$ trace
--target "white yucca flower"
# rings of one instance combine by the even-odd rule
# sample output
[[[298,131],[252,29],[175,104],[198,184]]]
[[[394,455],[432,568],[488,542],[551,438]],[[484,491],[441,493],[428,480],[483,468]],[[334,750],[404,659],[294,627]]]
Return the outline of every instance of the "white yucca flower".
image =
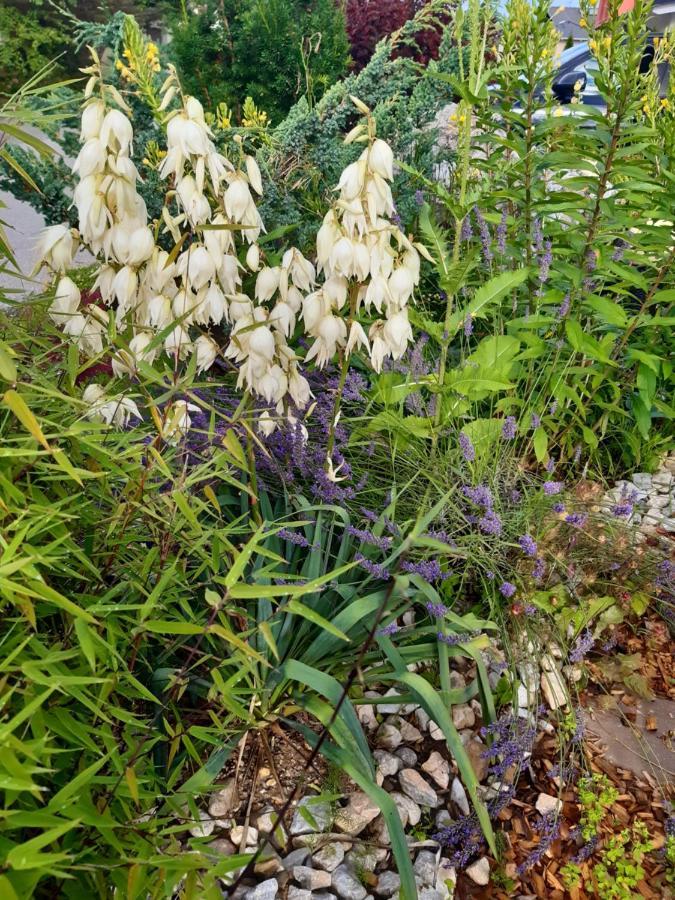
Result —
[[[89,407],[86,413],[87,418],[121,428],[126,427],[131,417],[142,418],[136,403],[128,397],[120,396],[113,398],[106,398],[104,389],[99,384],[89,384],[83,392],[83,400]]]

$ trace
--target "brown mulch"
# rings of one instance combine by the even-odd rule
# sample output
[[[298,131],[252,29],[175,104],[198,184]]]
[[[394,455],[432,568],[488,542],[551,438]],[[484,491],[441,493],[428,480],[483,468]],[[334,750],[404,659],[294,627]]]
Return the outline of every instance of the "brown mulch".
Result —
[[[593,864],[607,839],[641,819],[646,825],[654,849],[641,862],[646,873],[635,896],[656,900],[675,896],[664,880],[665,868],[662,852],[665,842],[666,800],[675,798],[675,784],[659,784],[647,770],[639,774],[613,765],[606,758],[602,746],[593,740],[584,741],[585,767],[588,772],[605,774],[620,794],[600,825],[598,851],[588,861],[580,864],[582,887],[567,891],[562,880],[561,870],[580,848],[572,832],[579,821],[581,810],[575,790],[571,788],[562,793],[563,806],[560,833],[539,863],[520,877],[516,870],[539,845],[540,836],[532,826],[541,819],[534,806],[540,792],[555,794],[556,787],[546,773],[560,760],[556,735],[542,735],[536,744],[530,764],[521,774],[516,798],[500,815],[504,852],[500,864],[491,859],[492,881],[486,888],[477,887],[464,873],[459,876],[456,892],[457,900],[510,900],[514,898],[545,898],[553,900],[593,900],[599,895],[593,892]],[[657,615],[647,615],[636,629],[625,623],[616,630],[617,646],[609,653],[639,654],[641,661],[639,673],[654,696],[675,700],[675,682],[673,672],[673,639],[665,623]],[[629,713],[637,698],[622,683],[611,681],[600,659],[588,663],[591,680],[580,701],[609,694]]]

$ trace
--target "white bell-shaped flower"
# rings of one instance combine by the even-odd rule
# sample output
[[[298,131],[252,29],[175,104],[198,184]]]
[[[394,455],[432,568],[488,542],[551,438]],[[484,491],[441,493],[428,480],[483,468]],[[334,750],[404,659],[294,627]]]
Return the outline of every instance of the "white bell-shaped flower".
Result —
[[[211,368],[219,352],[218,344],[211,338],[206,335],[200,335],[195,342],[194,346],[197,357],[197,372],[200,373]]]
[[[81,296],[80,291],[72,280],[69,277],[65,276],[59,279],[56,290],[54,299],[49,309],[49,314],[51,318],[56,324],[63,325],[78,312]]]
[[[33,274],[37,272],[43,264],[47,264],[54,272],[63,273],[72,266],[73,259],[77,248],[77,233],[66,224],[58,224],[46,228],[41,232],[39,241],[37,246],[38,262]]]

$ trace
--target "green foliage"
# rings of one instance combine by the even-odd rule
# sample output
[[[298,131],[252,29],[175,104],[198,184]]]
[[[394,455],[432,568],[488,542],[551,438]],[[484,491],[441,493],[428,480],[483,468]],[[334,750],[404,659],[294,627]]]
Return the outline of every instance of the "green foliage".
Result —
[[[585,106],[557,107],[550,91],[554,37],[546,5],[512,0],[507,9],[501,59],[485,67],[476,52],[462,69],[463,83],[449,79],[462,98],[457,112],[459,161],[448,186],[435,184],[419,172],[418,183],[436,196],[432,211],[424,210],[419,222],[434,258],[436,284],[447,296],[444,310],[434,303],[418,324],[427,330],[442,360],[438,380],[445,388],[434,422],[442,430],[463,407],[453,397],[461,371],[445,375],[448,362],[458,358],[457,336],[469,313],[479,320],[466,348],[492,333],[518,342],[511,387],[497,377],[490,386],[475,372],[475,391],[485,388],[483,408],[499,416],[514,415],[537,462],[544,463],[553,455],[566,460],[582,454],[619,471],[638,463],[649,468],[672,442],[672,346],[673,254],[668,230],[657,224],[668,216],[673,200],[673,161],[668,136],[672,128],[669,112],[650,117],[642,109],[657,67],[672,51],[661,45],[652,70],[641,76],[639,65],[645,38],[646,6],[640,2],[630,16],[615,17],[597,30],[598,86],[607,105],[606,110]],[[483,294],[519,272],[523,277],[482,304]],[[480,11],[469,16],[480,23]]]
[[[0,82],[5,93],[13,91],[46,68],[64,51],[64,36],[58,29],[41,24],[38,14],[32,11],[22,11],[5,5],[0,8]]]
[[[453,154],[435,145],[438,131],[433,121],[439,109],[452,100],[452,89],[446,84],[424,76],[424,72],[409,59],[395,55],[401,44],[413,39],[418,21],[413,18],[396,38],[381,41],[368,64],[359,73],[352,73],[337,83],[313,106],[304,95],[272,132],[272,145],[259,154],[260,163],[269,175],[261,208],[265,221],[298,226],[297,244],[302,248],[311,241],[308,213],[322,215],[330,202],[330,193],[344,167],[358,155],[358,145],[344,145],[343,137],[355,123],[356,115],[349,96],[357,96],[372,110],[377,126],[377,133],[391,144],[396,157],[423,171],[428,177],[448,166]],[[404,222],[411,222],[417,210],[414,184],[406,172],[400,172],[395,179],[394,188],[398,213]],[[428,73],[456,73],[458,69],[458,51],[453,29],[445,27],[438,59],[427,65]]]
[[[601,858],[596,864],[593,871],[597,886],[597,894],[600,900],[629,900],[636,896],[638,886],[645,876],[645,871],[641,864],[645,855],[653,848],[645,822],[639,821],[617,835],[612,836],[607,843]]]
[[[188,90],[212,108],[222,101],[233,108],[241,119],[240,103],[248,95],[276,122],[280,121],[300,95],[305,95],[311,104],[344,72],[348,59],[348,44],[343,10],[332,0],[247,0],[243,2],[211,0],[201,9],[177,19],[173,25],[172,52],[183,82]]]
[[[595,774],[589,778],[581,779],[578,786],[579,801],[582,807],[580,822],[581,834],[585,841],[589,841],[597,835],[599,826],[618,797],[619,793],[605,774]]]

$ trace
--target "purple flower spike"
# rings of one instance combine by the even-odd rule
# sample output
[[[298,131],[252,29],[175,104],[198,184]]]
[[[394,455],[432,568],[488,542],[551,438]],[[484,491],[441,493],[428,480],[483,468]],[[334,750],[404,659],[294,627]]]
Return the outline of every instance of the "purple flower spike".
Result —
[[[519,538],[519,543],[521,548],[526,555],[532,557],[536,557],[538,550],[537,545],[533,538],[529,535],[524,535]]]
[[[564,488],[564,482],[548,481],[544,481],[543,488],[545,495],[550,496],[556,495],[562,492]]]
[[[467,462],[471,462],[475,460],[475,449],[469,437],[465,433],[461,432],[459,436],[459,443],[460,449],[464,458]]]
[[[504,421],[501,434],[505,440],[511,440],[515,438],[517,433],[517,423],[514,416],[508,416]]]

